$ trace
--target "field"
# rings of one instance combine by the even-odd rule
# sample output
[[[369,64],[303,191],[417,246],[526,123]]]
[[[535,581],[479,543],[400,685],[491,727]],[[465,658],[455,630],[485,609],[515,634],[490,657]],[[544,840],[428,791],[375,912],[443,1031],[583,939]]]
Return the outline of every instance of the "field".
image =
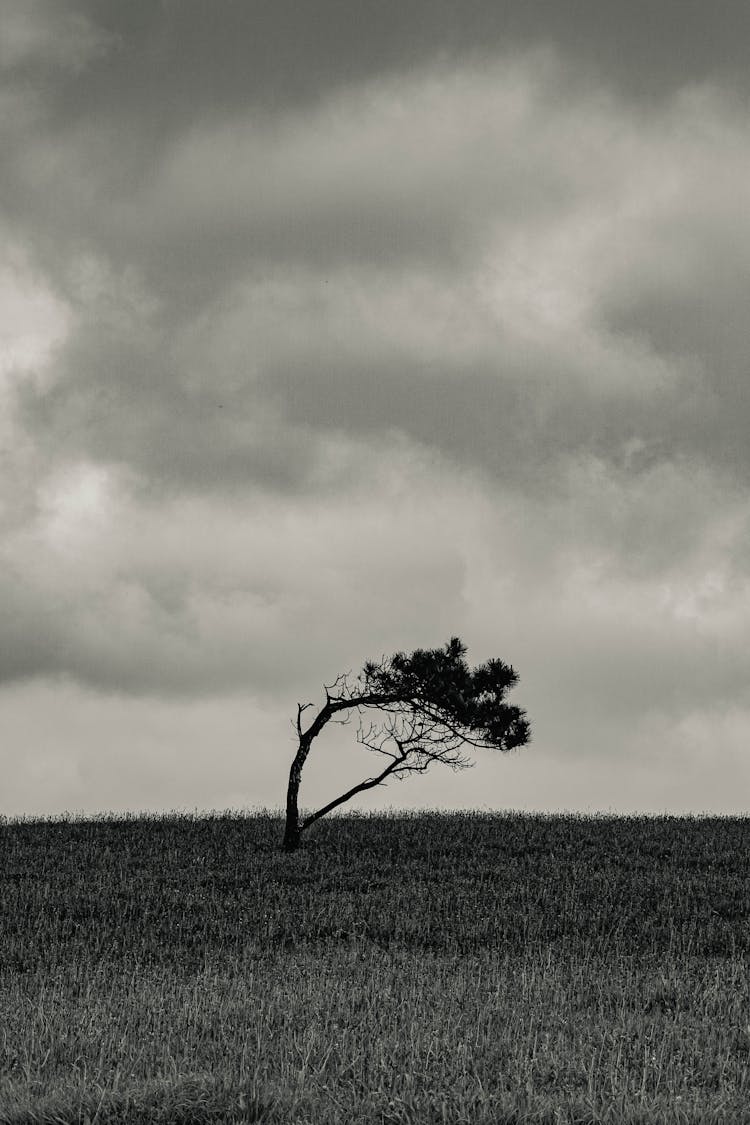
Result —
[[[279,853],[280,820],[263,814],[0,822],[0,1123],[60,1122],[262,1122],[330,1125],[433,1123],[672,1123],[750,1122],[750,896],[748,885],[750,819],[635,818],[462,814],[331,818],[316,826],[297,855]]]

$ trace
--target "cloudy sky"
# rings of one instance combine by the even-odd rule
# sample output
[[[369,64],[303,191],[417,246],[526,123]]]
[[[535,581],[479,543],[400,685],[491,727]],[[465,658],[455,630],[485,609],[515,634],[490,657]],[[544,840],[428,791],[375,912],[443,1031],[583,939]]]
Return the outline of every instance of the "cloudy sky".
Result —
[[[501,656],[522,678],[512,698],[530,713],[534,743],[511,756],[478,755],[475,769],[397,782],[360,806],[746,812],[750,780],[750,402],[749,7],[744,1],[636,0],[378,0],[0,0],[0,814],[13,815],[108,810],[280,806],[293,746],[295,702],[320,699],[321,684],[373,657],[463,637],[472,662]],[[317,804],[367,774],[372,763],[344,728],[321,740],[303,781],[303,804]]]

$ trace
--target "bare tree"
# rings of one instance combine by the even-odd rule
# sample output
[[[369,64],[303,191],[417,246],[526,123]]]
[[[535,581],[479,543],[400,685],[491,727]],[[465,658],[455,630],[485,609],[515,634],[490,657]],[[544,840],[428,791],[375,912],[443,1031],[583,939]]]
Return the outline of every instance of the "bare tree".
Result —
[[[442,648],[401,653],[366,664],[355,679],[344,673],[325,689],[325,703],[307,728],[303,726],[303,716],[313,703],[298,704],[295,725],[299,745],[290,769],[287,796],[284,849],[291,852],[299,847],[301,835],[310,825],[358,794],[382,784],[392,777],[402,778],[411,773],[424,773],[434,761],[458,771],[473,764],[463,751],[466,746],[506,751],[528,743],[531,729],[523,710],[504,701],[507,693],[519,680],[514,668],[495,658],[470,670],[465,658],[466,648],[456,636]],[[384,761],[382,769],[307,816],[300,818],[298,801],[302,772],[313,742],[329,722],[349,722],[355,713],[359,719],[357,742]]]

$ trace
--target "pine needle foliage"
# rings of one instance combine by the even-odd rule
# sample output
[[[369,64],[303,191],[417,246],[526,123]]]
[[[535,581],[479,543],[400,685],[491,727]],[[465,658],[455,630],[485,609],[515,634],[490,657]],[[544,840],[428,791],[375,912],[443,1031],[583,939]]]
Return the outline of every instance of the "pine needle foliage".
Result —
[[[511,666],[498,659],[492,659],[471,669],[465,659],[467,648],[458,637],[453,637],[443,648],[415,650],[411,655],[399,652],[381,663],[367,662],[359,679],[363,696],[381,695],[385,701],[392,699],[394,707],[409,707],[443,727],[442,736],[459,735],[464,742],[478,747],[506,751],[526,744],[530,737],[530,725],[523,710],[505,702],[507,692],[518,683],[518,674]]]

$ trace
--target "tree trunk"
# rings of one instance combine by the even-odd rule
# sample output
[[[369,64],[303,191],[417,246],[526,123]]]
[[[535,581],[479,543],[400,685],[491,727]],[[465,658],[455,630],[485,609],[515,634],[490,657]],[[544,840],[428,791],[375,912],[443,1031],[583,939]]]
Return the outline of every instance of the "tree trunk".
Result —
[[[301,834],[298,805],[298,797],[303,767],[309,750],[309,742],[302,740],[290,770],[287,793],[286,810],[286,821],[283,847],[284,851],[294,851],[299,847]]]
[[[290,852],[297,850],[299,846],[301,834],[297,814],[291,812],[287,809],[285,832],[283,840],[283,851]]]

